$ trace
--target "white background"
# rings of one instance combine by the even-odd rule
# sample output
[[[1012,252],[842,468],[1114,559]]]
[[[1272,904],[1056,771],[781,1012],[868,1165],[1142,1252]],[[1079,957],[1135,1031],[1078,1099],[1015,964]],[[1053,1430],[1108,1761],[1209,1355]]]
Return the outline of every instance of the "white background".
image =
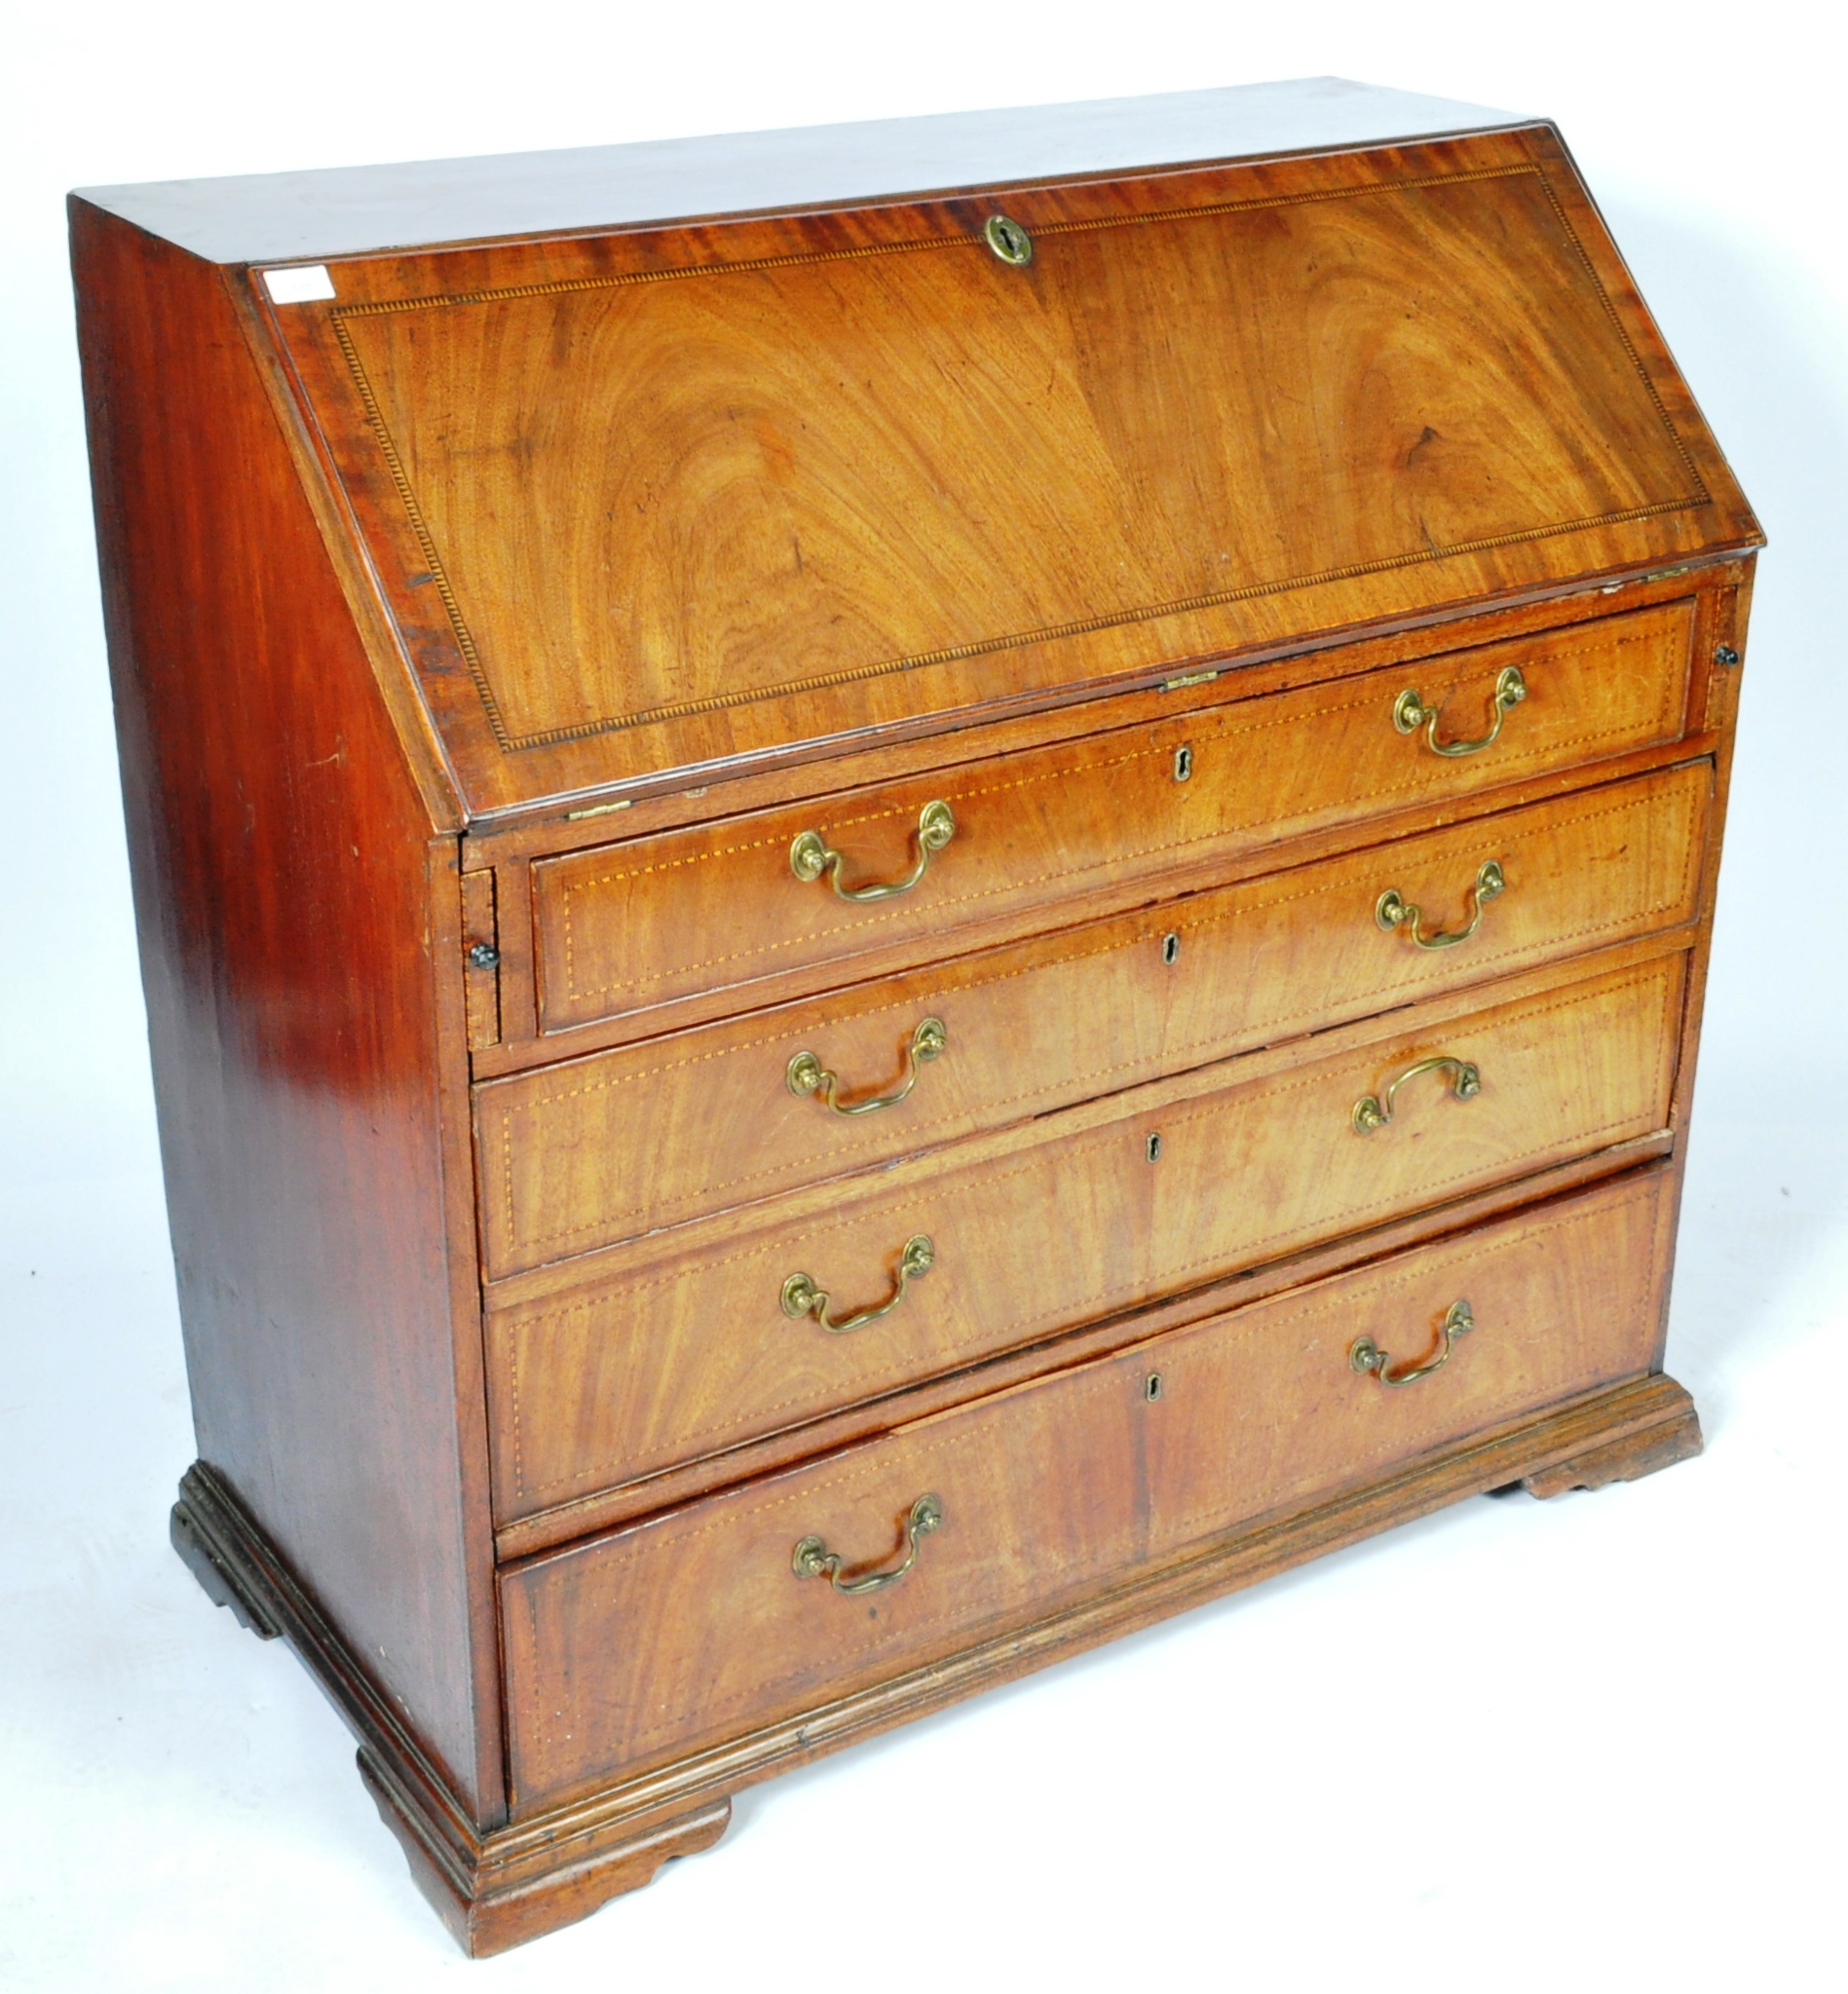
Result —
[[[1844,1773],[1838,1447],[1848,1328],[1848,1055],[1843,1054],[1848,719],[1838,626],[1848,520],[1848,283],[1839,57],[1827,13],[1798,5],[1317,5],[1312,8],[945,1],[927,8],[351,3],[292,8],[98,1],[14,12],[0,38],[0,755],[8,820],[0,884],[0,1984],[16,1989],[899,1988],[1132,1985],[1463,1989],[1839,1986]],[[468,1966],[422,1902],[354,1773],[348,1736],[291,1657],[212,1609],[165,1546],[165,1512],[192,1447],[161,1199],[116,790],[61,224],[67,186],[561,145],[1167,90],[1329,72],[1557,117],[1770,536],[1754,621],[1669,1358],[1706,1418],[1707,1455],[1649,1482],[1548,1504],[1477,1501],[742,1797],[729,1840],[577,1928],[491,1963]]]

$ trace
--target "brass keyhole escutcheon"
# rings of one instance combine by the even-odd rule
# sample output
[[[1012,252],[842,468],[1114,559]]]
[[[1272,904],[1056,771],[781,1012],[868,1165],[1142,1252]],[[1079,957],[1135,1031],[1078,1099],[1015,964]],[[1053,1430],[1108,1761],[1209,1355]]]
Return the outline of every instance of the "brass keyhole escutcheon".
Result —
[[[1033,242],[1025,228],[1005,215],[998,213],[989,217],[984,227],[984,236],[989,247],[999,260],[1011,267],[1024,268],[1032,262],[1034,253]]]

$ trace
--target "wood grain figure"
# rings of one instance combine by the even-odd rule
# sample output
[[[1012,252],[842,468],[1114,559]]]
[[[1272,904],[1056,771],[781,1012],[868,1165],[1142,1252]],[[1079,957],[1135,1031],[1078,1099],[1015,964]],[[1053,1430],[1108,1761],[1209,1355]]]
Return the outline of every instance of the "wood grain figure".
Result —
[[[734,1792],[781,1769],[1476,1491],[1596,1488],[1698,1451],[1699,1418],[1661,1360],[1757,527],[1552,126],[1331,81],[875,127],[73,195],[72,239],[102,576],[165,1166],[200,1456],[173,1510],[172,1542],[212,1599],[295,1649],[357,1732],[360,1773],[427,1895],[467,1951],[494,1953],[582,1916],[724,1833]]]

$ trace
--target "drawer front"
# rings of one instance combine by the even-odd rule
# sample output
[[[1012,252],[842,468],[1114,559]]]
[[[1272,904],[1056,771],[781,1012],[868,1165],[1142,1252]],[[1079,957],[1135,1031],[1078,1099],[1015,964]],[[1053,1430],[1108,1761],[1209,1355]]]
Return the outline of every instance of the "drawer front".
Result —
[[[1450,989],[1692,920],[1713,773],[1705,762],[1183,899],[841,994],[480,1086],[476,1094],[485,1262],[496,1276],[585,1251]],[[1498,864],[1504,884],[1467,943],[1425,947],[1467,923],[1483,863]],[[1382,928],[1376,912],[1387,888],[1421,910],[1418,923]],[[796,1093],[818,1070],[836,1076],[831,1112],[827,1082]]]
[[[735,993],[735,1009],[869,972],[874,962],[930,959],[951,936],[1049,926],[1074,898],[1274,845],[1310,831],[1460,795],[1678,736],[1682,732],[1694,606],[1685,600],[1340,680],[861,791],[539,862],[532,870],[541,1031],[622,1017],[717,990]],[[1477,754],[1434,754],[1424,727],[1402,733],[1394,718],[1407,692],[1434,710],[1439,743],[1485,735],[1498,714],[1500,734]],[[840,865],[804,880],[791,863],[796,840],[809,833]],[[950,839],[927,851],[922,827],[930,805],[948,806]],[[899,884],[924,867],[913,887],[890,898],[850,901],[835,891]],[[1510,668],[1522,674],[1526,697],[1505,708],[1493,696]]]
[[[1170,1293],[1666,1126],[1684,964],[1679,953],[1441,1022],[1395,1023],[1392,1034],[1316,1061],[1252,1075],[1241,1061],[1195,1076],[1188,1093],[1167,1085],[1028,1130],[969,1161],[953,1151],[901,1164],[839,1191],[772,1204],[750,1228],[732,1218],[687,1227],[671,1255],[647,1244],[605,1257],[548,1294],[489,1293],[489,1382],[496,1506],[503,1520],[622,1484]],[[1440,1057],[1470,1063],[1480,1079],[1472,1098],[1455,1099],[1456,1068],[1426,1071],[1404,1083],[1386,1125],[1360,1132],[1354,1110],[1412,1066]],[[827,1294],[826,1320],[839,1324],[898,1298],[876,1321],[834,1335],[787,1285],[798,1275]],[[902,1276],[907,1242],[928,1240],[934,1263]]]
[[[1571,1395],[1645,1372],[1652,1359],[1672,1210],[1667,1174],[1656,1171],[1313,1285],[897,1430],[827,1460],[735,1490],[509,1572],[502,1578],[512,1775],[520,1810],[804,1712],[1043,1616],[1120,1578],[1170,1560],[1259,1515],[1288,1510]],[[942,1519],[903,1579],[862,1598],[837,1594],[826,1576],[796,1577],[796,1546],[811,1536],[847,1561],[847,1581],[900,1562],[914,1503],[932,1496]],[[1474,1320],[1440,1369],[1399,1390],[1354,1369],[1350,1352],[1363,1336],[1389,1354],[1393,1375],[1437,1356],[1459,1300]]]

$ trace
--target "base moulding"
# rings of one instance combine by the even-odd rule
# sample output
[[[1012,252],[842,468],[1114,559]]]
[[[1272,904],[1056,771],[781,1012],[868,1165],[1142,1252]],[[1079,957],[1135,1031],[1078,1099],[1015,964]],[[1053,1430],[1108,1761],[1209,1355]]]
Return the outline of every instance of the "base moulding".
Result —
[[[231,1487],[205,1462],[184,1476],[171,1519],[172,1543],[209,1597],[262,1637],[285,1639],[359,1738],[359,1775],[405,1851],[415,1879],[468,1953],[483,1957],[581,1918],[614,1897],[647,1884],[664,1862],[708,1848],[724,1833],[737,1789],[903,1721],[1473,1494],[1524,1486],[1540,1498],[1641,1477],[1701,1451],[1700,1421],[1688,1393],[1659,1373],[1627,1381],[1426,1457],[1393,1476],[1281,1518],[1259,1519],[1063,1610],[885,1682],[531,1819],[488,1826],[477,1823]]]

